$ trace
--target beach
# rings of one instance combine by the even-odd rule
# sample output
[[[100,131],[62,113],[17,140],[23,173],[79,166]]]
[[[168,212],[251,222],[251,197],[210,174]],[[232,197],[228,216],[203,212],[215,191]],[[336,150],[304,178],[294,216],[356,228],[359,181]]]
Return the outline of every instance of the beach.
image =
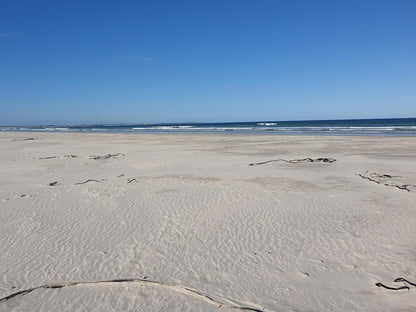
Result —
[[[415,137],[358,136],[299,136],[261,135],[72,133],[0,132],[0,173],[0,311],[351,311],[416,311],[416,287],[406,282],[394,282],[398,277],[416,283],[416,142]]]

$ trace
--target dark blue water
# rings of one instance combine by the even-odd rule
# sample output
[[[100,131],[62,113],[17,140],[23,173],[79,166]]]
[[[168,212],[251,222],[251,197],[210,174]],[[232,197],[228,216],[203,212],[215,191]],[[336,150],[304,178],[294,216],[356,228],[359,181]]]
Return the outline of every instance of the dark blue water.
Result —
[[[179,123],[141,124],[105,125],[81,125],[59,126],[54,125],[36,126],[26,126],[0,127],[0,131],[30,131],[53,132],[84,132],[125,133],[212,133],[257,134],[282,134],[286,135],[291,134],[298,135],[302,134],[319,135],[386,135],[409,136],[416,136],[416,118],[402,118],[398,119],[365,119],[343,120],[318,120],[296,121],[268,121],[246,122],[220,123]]]

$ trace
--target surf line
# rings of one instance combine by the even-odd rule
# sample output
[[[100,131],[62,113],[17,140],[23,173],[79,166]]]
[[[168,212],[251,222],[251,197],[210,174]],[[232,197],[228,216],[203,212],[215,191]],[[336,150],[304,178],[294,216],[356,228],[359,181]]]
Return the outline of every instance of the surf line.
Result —
[[[56,289],[75,286],[78,285],[105,284],[112,283],[138,283],[149,284],[162,287],[168,288],[172,290],[186,295],[190,295],[205,301],[211,304],[217,305],[219,307],[223,307],[246,311],[263,312],[267,312],[263,307],[263,309],[245,306],[242,306],[230,300],[224,299],[215,299],[211,296],[203,293],[197,290],[187,287],[179,285],[165,283],[157,281],[148,280],[145,278],[129,278],[125,279],[119,279],[105,280],[93,281],[75,282],[71,282],[55,284],[47,284],[23,290],[16,292],[2,298],[0,298],[0,302],[4,302],[16,297],[26,295],[34,291],[42,289]]]

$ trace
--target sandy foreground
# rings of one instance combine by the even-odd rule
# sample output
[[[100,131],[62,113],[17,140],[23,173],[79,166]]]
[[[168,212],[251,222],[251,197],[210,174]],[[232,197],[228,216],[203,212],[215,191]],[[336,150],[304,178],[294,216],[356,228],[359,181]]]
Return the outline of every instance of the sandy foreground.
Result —
[[[378,282],[390,287],[406,286],[405,282],[393,282],[400,277],[416,284],[416,147],[416,138],[380,137],[217,135],[175,135],[51,133],[11,133],[0,133],[0,311],[352,311],[416,311],[416,286],[396,291],[374,286]],[[307,158],[335,158],[335,162],[292,161]],[[283,159],[251,166],[248,164]]]

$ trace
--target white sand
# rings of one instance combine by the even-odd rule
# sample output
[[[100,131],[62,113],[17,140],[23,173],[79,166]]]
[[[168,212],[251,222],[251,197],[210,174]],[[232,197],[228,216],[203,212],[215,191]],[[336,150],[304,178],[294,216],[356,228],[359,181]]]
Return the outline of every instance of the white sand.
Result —
[[[393,185],[416,184],[416,138],[350,137],[171,135],[28,133],[0,133],[0,298],[15,292],[47,284],[67,284],[61,289],[42,288],[0,302],[0,311],[236,311],[236,306],[269,311],[416,311],[416,289],[395,291],[376,287],[377,281],[394,288],[405,284],[392,282],[400,276],[416,283],[416,188],[409,186],[407,192]],[[288,160],[307,157],[333,157],[336,163],[287,163],[282,161],[253,166],[247,164],[281,158]],[[125,278],[145,279],[145,281],[117,283],[89,283],[70,286],[69,282],[90,282]],[[105,159],[92,160],[89,155],[125,154]],[[377,180],[380,184],[361,178],[358,173]],[[387,174],[400,177],[378,177],[370,173]],[[31,137],[37,140],[21,140]],[[78,157],[63,157],[70,154]]]

